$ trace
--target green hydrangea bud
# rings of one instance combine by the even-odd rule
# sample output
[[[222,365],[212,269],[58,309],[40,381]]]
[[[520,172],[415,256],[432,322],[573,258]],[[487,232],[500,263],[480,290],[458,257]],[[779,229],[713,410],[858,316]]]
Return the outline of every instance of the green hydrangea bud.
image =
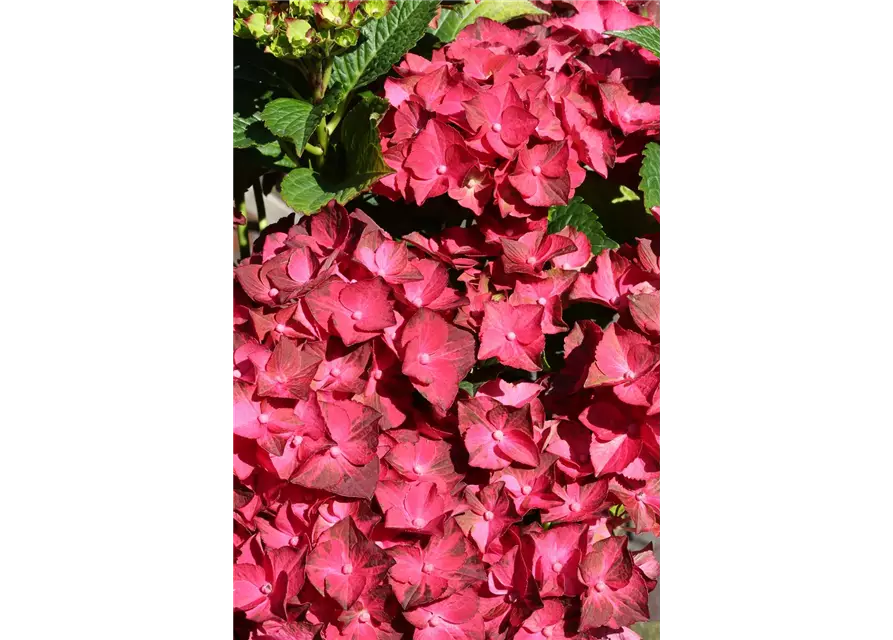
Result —
[[[289,58],[294,57],[292,47],[287,38],[284,34],[279,34],[269,42],[265,49],[266,52],[268,52],[277,57],[284,58]]]
[[[363,13],[370,18],[375,19],[383,17],[387,12],[389,4],[388,0],[368,0],[361,3],[360,8]]]
[[[312,33],[310,23],[305,20],[288,18],[285,22],[287,23],[286,32],[287,41],[297,48],[305,48],[312,40],[313,31]]]
[[[339,0],[330,0],[321,10],[320,14],[323,19],[332,26],[339,27],[350,24],[351,13],[346,3]]]
[[[358,30],[350,28],[342,29],[334,31],[334,39],[337,45],[343,48],[347,48],[356,44],[358,40]]]
[[[289,15],[293,17],[314,17],[313,0],[289,0]]]
[[[265,38],[269,35],[266,29],[267,23],[265,15],[261,13],[254,13],[247,19],[243,21],[252,37],[259,39]]]
[[[243,17],[247,18],[254,13],[259,13],[265,15],[269,15],[272,10],[271,2],[254,0],[234,0],[234,9]]]
[[[245,23],[243,19],[239,18],[235,18],[234,23],[233,34],[238,37],[243,38],[251,38],[252,36]]]
[[[350,11],[351,3],[344,0],[291,0],[287,3],[252,0],[234,0],[234,35],[255,40],[259,47],[277,57],[295,59],[307,56],[319,57],[331,54],[333,45],[342,50],[355,46],[359,39],[359,27],[371,18],[386,15],[390,0],[367,0],[356,4],[356,11]]]

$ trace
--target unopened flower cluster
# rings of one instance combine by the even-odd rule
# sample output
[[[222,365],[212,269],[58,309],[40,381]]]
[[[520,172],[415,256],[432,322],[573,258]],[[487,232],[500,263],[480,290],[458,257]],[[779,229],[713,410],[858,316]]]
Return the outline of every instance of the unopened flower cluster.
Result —
[[[385,161],[397,172],[376,185],[376,192],[421,203],[445,193],[479,215],[492,202],[503,216],[540,219],[546,207],[567,203],[586,176],[586,167],[606,177],[609,168],[637,157],[645,143],[659,133],[659,60],[647,51],[601,34],[609,30],[621,30],[650,23],[618,2],[576,2],[578,12],[568,18],[554,17],[542,24],[518,31],[489,20],[480,20],[462,32],[454,43],[434,52],[431,61],[410,52],[395,70],[401,77],[385,81],[385,95],[394,108],[383,125]]]
[[[383,16],[389,8],[389,0],[364,0],[360,2],[297,0],[286,2],[265,0],[234,0],[234,35],[242,38],[255,40],[261,49],[279,58],[297,59],[310,55],[325,56],[332,47],[348,48],[357,43],[360,26],[369,20]]]
[[[572,23],[572,19],[519,32],[480,20],[428,64],[442,66],[408,74],[385,88],[395,106],[384,146],[399,169],[388,189],[417,203],[447,192],[477,213],[474,226],[448,228],[431,238],[415,232],[396,240],[359,209],[349,212],[333,203],[309,218],[270,225],[255,253],[237,266],[234,317],[234,598],[236,637],[256,639],[468,640],[637,639],[629,625],[648,619],[648,593],[656,584],[659,569],[650,548],[630,550],[625,531],[659,533],[659,242],[652,237],[594,256],[587,236],[570,227],[548,234],[544,208],[570,198],[583,163],[597,170],[593,154],[608,162],[636,133],[657,131],[657,121],[607,117],[604,93],[595,112],[577,107],[579,129],[568,105],[592,95],[589,73],[607,73],[615,53],[650,60],[625,45],[601,45],[600,32],[612,26]],[[616,313],[605,329],[591,320],[566,323],[565,310],[579,302],[596,303]],[[547,336],[563,334],[563,362],[548,368],[542,359]],[[518,375],[475,380],[491,361]],[[615,152],[599,155],[584,141],[597,139],[613,143]],[[481,176],[470,190],[462,165]],[[399,69],[425,66],[410,55]],[[428,93],[422,81],[449,88]],[[477,56],[488,47],[500,61]],[[425,105],[412,96],[439,95]],[[532,43],[547,52],[527,54]]]

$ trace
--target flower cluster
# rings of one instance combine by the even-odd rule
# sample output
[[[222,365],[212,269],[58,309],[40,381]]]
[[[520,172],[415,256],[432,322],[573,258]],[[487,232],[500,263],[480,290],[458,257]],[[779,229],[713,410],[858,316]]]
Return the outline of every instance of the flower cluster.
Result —
[[[577,12],[570,17],[554,16],[543,24],[516,31],[491,20],[480,20],[462,32],[454,43],[434,52],[431,61],[410,53],[396,69],[400,77],[385,80],[385,94],[393,108],[382,125],[384,157],[395,173],[376,184],[375,191],[392,198],[400,197],[420,204],[443,193],[480,215],[488,205],[495,205],[502,216],[541,219],[545,207],[567,203],[584,179],[587,167],[606,177],[609,168],[638,156],[646,140],[659,132],[659,60],[647,51],[603,34],[608,30],[620,30],[651,23],[616,1],[576,2]]]
[[[260,0],[233,0],[234,21],[233,32],[237,37],[254,40],[261,49],[277,57],[295,60],[307,56],[326,56],[325,52],[334,47],[346,48],[355,45],[358,39],[359,27],[369,20],[382,17],[389,8],[389,0],[364,0],[360,2],[298,0],[282,1]]]
[[[657,565],[650,550],[630,551],[619,527],[633,523],[636,531],[659,532],[659,251],[651,239],[594,257],[563,235],[536,233],[490,243],[473,229],[449,229],[435,239],[414,234],[398,242],[358,209],[351,214],[334,204],[293,227],[290,220],[270,227],[259,251],[236,268],[234,379],[235,564],[234,601],[240,638],[309,638],[320,631],[330,640],[350,637],[413,638],[557,638],[583,634],[593,638],[636,638],[628,625],[648,618],[647,597],[657,578]],[[578,321],[564,339],[565,366],[533,381],[488,380],[476,389],[459,385],[479,359],[493,358],[509,367],[538,372],[545,335],[567,331],[562,310],[579,299],[616,309],[619,319],[604,330],[592,321]],[[483,260],[494,267],[489,275],[478,267]]]

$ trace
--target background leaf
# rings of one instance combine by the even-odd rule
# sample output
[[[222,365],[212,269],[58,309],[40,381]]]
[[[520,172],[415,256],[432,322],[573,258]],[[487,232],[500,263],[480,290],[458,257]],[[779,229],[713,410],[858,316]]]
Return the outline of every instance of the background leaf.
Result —
[[[284,179],[280,187],[281,195],[284,201],[297,212],[307,214],[315,213],[333,198],[340,204],[345,204],[370,187],[382,177],[387,174],[374,173],[358,174],[338,184],[331,184],[309,168],[300,168],[290,172]]]
[[[653,26],[644,25],[621,31],[607,31],[606,34],[621,38],[643,47],[659,58],[660,56],[660,32],[658,28]]]
[[[233,148],[244,149],[255,147],[260,147],[274,143],[278,150],[278,144],[275,137],[264,126],[260,115],[266,103],[276,97],[273,90],[259,83],[240,80],[235,80],[233,98]]]
[[[274,142],[275,138],[267,131],[263,128],[259,113],[254,113],[247,116],[243,116],[237,113],[233,113],[233,148],[244,149]],[[260,130],[257,129],[257,124],[261,124]]]
[[[319,110],[314,108],[309,102],[292,98],[279,98],[268,103],[262,112],[261,116],[267,128],[277,136],[288,139],[294,142],[298,156],[302,154],[305,146],[314,132],[321,116]]]
[[[604,233],[602,226],[592,208],[583,202],[582,198],[577,196],[566,205],[554,206],[549,209],[549,219],[548,232],[556,233],[568,226],[573,227],[587,236],[591,244],[593,254],[597,255],[606,249],[615,249],[620,246]]]
[[[643,154],[644,157],[640,171],[641,181],[639,187],[643,192],[645,196],[644,201],[645,208],[650,212],[653,207],[660,206],[660,147],[658,143],[650,142],[645,147]]]
[[[288,96],[286,91],[279,86],[279,77],[275,74],[283,68],[275,65],[282,64],[271,56],[263,54],[254,47],[245,50],[244,43],[236,39],[234,48],[233,117],[233,147],[237,149],[249,149],[256,146],[263,156],[274,157],[281,153],[276,137],[263,125],[262,114],[268,102]]]
[[[487,381],[483,380],[474,382],[464,380],[459,383],[459,389],[466,391],[469,396],[473,397],[476,393],[478,388],[483,385]]]
[[[505,22],[524,15],[543,15],[549,13],[538,8],[527,0],[482,0],[478,4],[472,0],[468,0],[467,2],[457,5],[453,9],[442,11],[440,20],[434,35],[442,42],[447,43],[453,41],[462,30],[479,18],[488,18],[498,22]]]
[[[370,94],[363,97],[344,118],[341,136],[346,163],[348,177],[355,175],[378,175],[379,178],[394,172],[384,161],[381,151],[378,123],[388,106],[387,102]]]
[[[359,42],[356,47],[334,58],[332,70],[332,87],[327,94],[327,103],[343,99],[347,93],[365,85],[386,73],[414,46],[426,31],[428,24],[433,18],[440,3],[432,0],[399,0],[383,18],[367,22],[360,30]]]

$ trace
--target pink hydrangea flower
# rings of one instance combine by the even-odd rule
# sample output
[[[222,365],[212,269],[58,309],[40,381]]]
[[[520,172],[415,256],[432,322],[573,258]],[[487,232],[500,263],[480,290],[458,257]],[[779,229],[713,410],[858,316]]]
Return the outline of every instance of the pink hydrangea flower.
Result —
[[[469,508],[455,517],[456,521],[465,534],[469,536],[477,545],[480,552],[485,552],[489,544],[500,537],[511,524],[515,522],[516,518],[513,513],[512,504],[505,492],[503,483],[497,483],[488,485],[476,492],[471,486],[465,489],[465,500]]]
[[[459,427],[470,456],[469,465],[489,469],[502,469],[513,462],[535,468],[539,463],[539,451],[533,439],[532,426],[529,409],[512,409],[490,402],[483,402],[484,398],[459,402]]]
[[[388,287],[382,280],[376,279],[354,283],[348,283],[333,278],[309,293],[306,298],[309,309],[314,319],[323,331],[339,335],[345,344],[349,346],[375,337],[397,322],[392,303],[388,298]]]
[[[458,186],[475,163],[471,155],[467,150],[463,139],[455,130],[439,121],[432,120],[412,143],[410,151],[405,160],[405,166],[409,172],[409,186],[412,190],[416,203],[421,205],[429,198],[443,194],[450,188],[454,188]]]
[[[568,168],[569,160],[569,149],[565,142],[553,142],[522,149],[518,155],[514,171],[508,175],[509,181],[517,190],[525,202],[531,205],[546,207],[567,202],[569,198],[571,181]]]
[[[587,588],[582,601],[581,626],[582,631],[604,626],[619,627],[648,619],[647,590],[642,572],[634,563],[627,549],[627,537],[611,537],[596,542],[580,564],[579,575],[581,580]]]
[[[306,568],[308,580],[320,593],[333,599],[342,607],[348,608],[364,593],[384,580],[386,573],[394,561],[363,535],[349,516],[323,533],[307,557]]]
[[[393,547],[389,553],[395,561],[389,572],[390,582],[403,608],[408,609],[436,601],[486,581],[486,574],[480,556],[452,519],[441,537],[432,537],[424,547],[418,545]]]
[[[494,356],[504,365],[531,371],[540,371],[539,359],[545,345],[545,338],[541,327],[543,312],[542,306],[525,304],[516,306],[504,301],[487,303],[484,307],[484,318],[481,326],[480,337],[481,342],[477,357],[480,361]]]
[[[434,405],[445,411],[452,403],[458,391],[458,385],[474,364],[474,339],[471,334],[448,323],[438,314],[422,308],[409,321],[404,328],[401,337],[401,352],[404,358],[402,372],[410,378],[414,387]]]

